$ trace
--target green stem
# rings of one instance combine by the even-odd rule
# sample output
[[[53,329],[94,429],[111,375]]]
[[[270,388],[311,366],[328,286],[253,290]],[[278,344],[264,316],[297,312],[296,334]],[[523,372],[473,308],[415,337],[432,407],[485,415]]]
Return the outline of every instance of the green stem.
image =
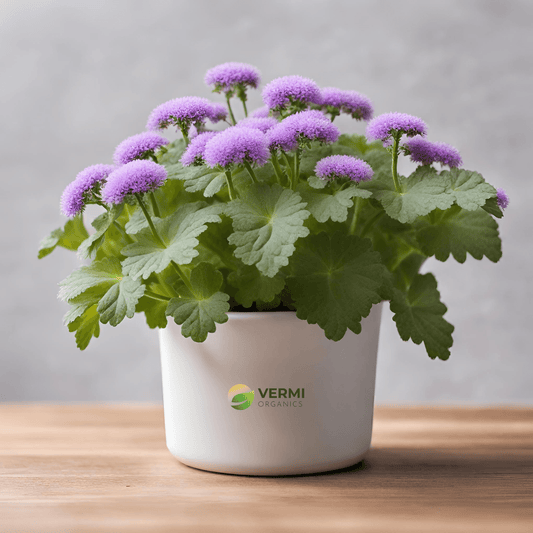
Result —
[[[289,180],[292,185],[293,180],[292,177],[292,165],[287,154],[282,149],[281,151],[283,156],[285,160],[287,168],[287,172],[289,176]]]
[[[364,237],[370,229],[385,213],[384,211],[380,211],[377,213],[366,222],[361,232],[361,237]]]
[[[233,200],[237,198],[237,194],[234,188],[233,182],[232,179],[231,171],[232,170],[228,169],[225,171],[226,177],[226,179],[229,191],[230,200]]]
[[[392,163],[392,175],[395,187],[397,193],[402,193],[401,188],[398,177],[397,169],[399,150],[399,143],[402,133],[403,132],[397,132],[393,134],[394,142],[393,146]]]
[[[355,234],[355,228],[356,230],[358,216],[361,208],[362,202],[363,199],[361,197],[357,197],[355,202],[353,214],[349,232],[350,236]]]
[[[226,94],[226,99],[229,112],[233,125],[237,124],[230,104],[230,98],[228,94]]]
[[[191,284],[189,280],[179,265],[172,260],[171,263],[174,269],[183,281],[191,293],[194,294],[194,291]]]
[[[167,248],[163,241],[158,234],[149,214],[144,204],[142,197],[140,193],[134,193],[135,196],[138,202],[140,207],[144,214],[149,226],[156,241],[164,248]]]
[[[131,244],[135,242],[125,231],[120,225],[117,221],[113,221],[113,223],[116,228],[121,234],[126,241],[127,243]]]
[[[185,141],[186,146],[188,146],[190,141],[189,140],[188,133],[185,127],[180,125],[180,129],[182,133],[183,137]]]
[[[271,160],[276,174],[277,180],[280,185],[282,184],[283,176],[281,168],[275,151],[271,151]]]
[[[254,183],[258,183],[257,177],[256,176],[249,162],[245,161],[243,163],[244,165],[251,177],[254,182]]]
[[[301,149],[297,148],[294,158],[294,168],[292,184],[292,190],[296,192],[296,188],[299,181],[299,168],[300,150]]]
[[[150,198],[152,205],[154,214],[157,218],[161,218],[160,211],[156,200],[155,195],[153,191],[150,191]]]
[[[241,99],[243,105],[245,117],[248,117],[247,107],[246,104],[246,100],[242,98]]]
[[[160,301],[168,302],[172,298],[166,297],[168,296],[161,295],[149,290],[145,290],[144,295],[150,298]]]

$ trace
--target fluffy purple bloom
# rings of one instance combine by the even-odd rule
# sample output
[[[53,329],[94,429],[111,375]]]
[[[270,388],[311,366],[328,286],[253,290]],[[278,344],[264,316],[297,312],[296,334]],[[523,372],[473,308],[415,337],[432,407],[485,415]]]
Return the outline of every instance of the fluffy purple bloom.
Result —
[[[332,87],[322,88],[322,96],[323,100],[322,104],[324,107],[329,106],[337,109],[341,112],[346,113],[357,119],[362,119],[366,121],[371,119],[373,114],[373,107],[371,101],[365,96],[355,91],[349,90],[343,90]]]
[[[223,167],[227,167],[232,164],[240,164],[244,162],[254,163],[258,166],[263,166],[267,161],[270,155],[267,146],[265,134],[257,129],[245,127],[237,127],[233,126],[226,129],[209,139],[205,147],[204,154],[204,161],[212,168],[218,165]]]
[[[230,93],[240,86],[243,88],[246,86],[257,88],[260,82],[260,74],[259,70],[250,64],[234,62],[227,62],[214,67],[208,70],[205,76],[204,80],[207,85],[214,85],[214,91],[219,92]]]
[[[360,159],[346,155],[332,155],[319,160],[315,168],[315,172],[318,177],[324,180],[329,180],[346,178],[357,182],[370,180],[374,173],[373,169],[367,163]]]
[[[338,139],[340,132],[336,126],[321,112],[316,110],[308,110],[296,113],[287,117],[267,132],[267,141],[269,149],[273,150],[278,149],[285,151],[289,151],[297,149],[300,141],[319,141],[325,143],[333,143]]]
[[[409,151],[411,160],[426,165],[436,162],[453,167],[459,167],[462,163],[462,159],[458,151],[451,145],[444,143],[435,143],[418,136],[407,140],[403,145]]]
[[[214,104],[205,98],[193,96],[187,96],[170,100],[160,105],[154,109],[150,115],[146,126],[148,130],[160,130],[174,124],[181,128],[189,128],[191,124],[203,124],[206,118],[212,118],[216,113],[214,108]]]
[[[205,132],[196,135],[190,143],[180,159],[181,164],[184,166],[189,166],[195,164],[199,164],[203,163],[204,154],[206,143],[218,133],[216,132]]]
[[[102,198],[105,203],[120,204],[127,195],[137,193],[145,193],[156,189],[162,185],[168,176],[165,167],[149,160],[135,160],[119,167],[108,176],[106,183],[102,190]]]
[[[116,165],[120,165],[125,164],[136,159],[143,158],[148,154],[153,153],[157,149],[168,144],[168,140],[154,132],[145,132],[129,137],[123,141],[116,147],[113,158]]]
[[[211,103],[211,111],[207,116],[211,122],[216,123],[227,118],[228,112],[226,108],[223,104],[217,103]]]
[[[252,117],[248,117],[239,121],[236,125],[236,127],[246,127],[258,129],[265,133],[270,129],[278,124],[278,122],[275,118],[271,117],[259,118]]]
[[[263,106],[251,112],[249,116],[251,118],[264,118],[269,117],[270,110],[268,106]]]
[[[403,113],[394,112],[382,114],[371,120],[368,124],[366,130],[366,135],[369,140],[379,140],[386,141],[394,130],[405,133],[410,137],[417,135],[425,135],[427,131],[427,126],[420,118]]]
[[[291,103],[306,104],[316,104],[320,105],[322,102],[322,96],[320,88],[313,80],[296,75],[277,78],[273,80],[265,86],[262,92],[262,97],[265,104],[271,109],[279,110],[288,107]]]
[[[74,181],[67,185],[61,197],[61,210],[64,215],[68,217],[72,217],[81,212],[85,206],[86,200],[86,194],[96,185],[106,180],[109,174],[113,172],[115,168],[113,165],[97,164],[88,167],[78,173]]]
[[[497,191],[497,203],[498,205],[502,210],[507,208],[509,204],[509,198],[503,188],[498,188]]]

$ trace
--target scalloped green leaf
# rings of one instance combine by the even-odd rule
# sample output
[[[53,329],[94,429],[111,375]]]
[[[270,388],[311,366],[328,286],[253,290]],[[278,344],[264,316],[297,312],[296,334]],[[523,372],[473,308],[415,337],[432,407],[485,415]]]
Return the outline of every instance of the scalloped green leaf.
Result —
[[[497,222],[484,210],[479,208],[475,211],[466,210],[455,205],[450,209],[443,211],[437,211],[431,220],[424,220],[417,223],[416,238],[422,251],[429,256],[434,256],[440,261],[446,261],[451,254],[459,263],[464,263],[468,253],[476,259],[480,260],[484,255],[493,262],[497,262],[502,257],[501,242],[499,235]]]
[[[317,188],[318,183],[312,181],[310,185],[304,183],[300,183],[297,188],[297,192],[301,195],[302,199],[307,203],[306,208],[314,217],[318,222],[323,223],[330,219],[335,222],[343,222],[347,220],[349,208],[353,206],[353,197],[369,198],[372,194],[370,191],[358,188],[355,184],[350,184],[347,188],[335,191],[330,187]]]
[[[475,210],[484,206],[487,200],[496,197],[497,193],[496,189],[485,181],[482,175],[476,172],[463,169],[453,168],[451,169],[442,171],[439,175],[448,177],[450,180],[450,191],[458,205],[462,208],[468,210]]]
[[[361,331],[361,320],[369,314],[373,305],[382,301],[382,290],[386,275],[386,267],[381,263],[380,254],[372,250],[371,240],[345,234],[339,231],[331,235],[324,232],[309,236],[305,242],[305,246],[299,246],[291,259],[290,275],[287,279],[287,285],[295,303],[297,317],[311,324],[318,324],[325,332],[327,338],[336,341],[342,339],[348,329],[357,334]]]
[[[199,243],[197,237],[207,229],[207,223],[214,223],[221,222],[220,214],[225,210],[223,204],[214,204],[209,206],[204,202],[195,202],[197,203],[183,205],[174,215],[159,221],[154,225],[164,244],[156,241],[149,228],[142,229],[137,235],[137,241],[123,248],[122,253],[126,258],[122,264],[124,273],[135,279],[141,276],[146,279],[153,273],[158,273],[164,270],[173,261],[179,265],[187,265],[200,253],[195,249]]]
[[[216,332],[216,323],[223,324],[229,319],[226,313],[230,310],[229,295],[219,291],[223,281],[223,275],[209,263],[203,261],[192,270],[190,278],[191,291],[185,288],[185,284],[177,291],[185,296],[171,299],[166,310],[166,314],[172,316],[177,325],[181,325],[181,332],[184,337],[189,337],[195,342],[202,342],[206,340],[208,333]]]
[[[99,316],[95,304],[86,309],[83,314],[68,324],[68,328],[70,332],[75,332],[75,338],[77,347],[81,350],[86,349],[92,337],[99,338],[100,330]]]
[[[242,197],[227,204],[226,214],[231,217],[234,231],[228,238],[228,243],[236,245],[235,256],[248,265],[256,265],[260,272],[266,276],[271,277],[275,276],[280,268],[288,264],[288,259],[294,251],[294,244],[300,237],[306,237],[309,233],[309,229],[303,226],[304,220],[308,218],[310,214],[305,208],[305,204],[298,193],[275,184],[271,186],[265,183],[258,183],[250,186]]]
[[[63,227],[52,231],[48,236],[41,240],[38,252],[38,258],[40,259],[48,255],[54,251],[57,246],[59,246],[69,250],[76,251],[84,240],[88,238],[89,235],[84,225],[82,215],[80,214],[67,221]]]
[[[273,277],[263,276],[255,266],[245,266],[237,271],[231,272],[228,276],[228,283],[237,289],[234,297],[237,302],[247,308],[251,307],[255,301],[270,302],[282,291],[285,285],[284,279],[279,272]]]
[[[415,344],[419,345],[423,342],[430,358],[448,360],[453,342],[452,334],[455,328],[442,317],[448,309],[440,300],[440,294],[437,288],[437,282],[434,276],[430,273],[416,275],[407,292],[394,289],[394,294],[390,304],[390,309],[394,314],[393,318],[401,338],[405,341],[412,339]]]

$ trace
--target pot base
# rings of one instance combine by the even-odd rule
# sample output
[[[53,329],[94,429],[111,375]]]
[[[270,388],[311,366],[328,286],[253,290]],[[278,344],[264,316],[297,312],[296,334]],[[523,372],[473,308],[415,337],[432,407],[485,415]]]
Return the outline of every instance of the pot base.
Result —
[[[214,465],[204,461],[190,460],[185,459],[172,454],[177,460],[187,466],[197,469],[215,473],[249,476],[282,476],[305,475],[329,472],[353,466],[362,461],[369,449],[348,459],[318,463],[309,466],[287,467],[278,467],[274,466],[270,467],[249,468],[239,465]]]

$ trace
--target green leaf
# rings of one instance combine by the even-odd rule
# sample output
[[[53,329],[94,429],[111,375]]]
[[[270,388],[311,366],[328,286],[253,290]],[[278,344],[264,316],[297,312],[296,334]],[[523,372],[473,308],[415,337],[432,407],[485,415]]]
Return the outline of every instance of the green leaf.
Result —
[[[86,349],[92,337],[98,338],[100,333],[99,315],[96,309],[97,305],[93,305],[85,310],[83,314],[67,325],[70,332],[75,332],[76,345],[81,350]]]
[[[98,249],[104,242],[106,232],[117,218],[119,217],[123,209],[123,204],[118,205],[113,205],[110,210],[103,213],[93,220],[92,226],[97,230],[82,243],[78,249],[78,254],[81,259],[93,259],[95,256]]]
[[[346,147],[350,149],[354,152],[353,156],[360,157],[370,151],[377,149],[386,152],[381,142],[379,141],[375,141],[371,143],[368,143],[366,138],[364,135],[350,134],[341,134],[336,144]]]
[[[484,210],[479,208],[475,211],[466,210],[454,205],[452,208],[445,211],[437,211],[430,221],[424,219],[418,223],[416,237],[422,251],[429,256],[434,256],[440,261],[446,261],[451,253],[459,263],[464,263],[468,252],[478,261],[484,256],[495,263],[502,257],[501,242],[499,235],[497,222]]]
[[[135,312],[144,312],[147,324],[151,329],[158,328],[165,328],[167,324],[166,310],[168,305],[168,301],[160,301],[147,297],[142,297],[139,301]]]
[[[125,227],[125,231],[130,235],[134,235],[138,233],[142,230],[149,227],[145,216],[141,208],[137,208],[133,213]],[[152,221],[154,224],[158,223],[163,219],[153,216],[151,216]]]
[[[386,275],[384,266],[381,262],[379,253],[371,250],[371,241],[355,236],[347,235],[339,231],[331,235],[324,232],[307,237],[304,245],[299,245],[291,261],[291,273],[287,280],[288,288],[295,302],[297,317],[311,324],[318,324],[325,332],[327,338],[336,341],[342,339],[348,328],[356,334],[361,332],[361,319],[369,315],[372,305],[382,301],[381,289]]]
[[[59,246],[73,251],[77,250],[82,242],[89,237],[89,235],[84,225],[82,215],[80,214],[67,221],[63,228],[59,228],[53,231],[40,242],[40,246],[38,252],[38,258],[40,259],[52,253],[57,246]]]
[[[96,305],[100,320],[104,324],[109,322],[113,326],[117,326],[125,317],[132,318],[135,311],[135,307],[139,299],[144,293],[145,287],[140,280],[135,280],[123,275],[118,258],[106,258],[100,261],[94,261],[91,265],[82,267],[73,273],[60,284],[61,288],[58,296],[73,306],[65,316],[65,321],[68,325],[73,322],[91,306]]]
[[[380,201],[386,213],[391,217],[402,223],[412,223],[419,217],[427,214],[436,209],[448,209],[454,202],[454,197],[450,190],[450,178],[445,175],[438,175],[432,167],[420,166],[409,177],[400,179],[401,192],[396,192],[394,188],[373,191],[373,196]]]
[[[179,162],[186,148],[185,141],[181,138],[174,141],[165,147],[166,151],[158,153],[157,159],[159,164],[163,165],[166,169],[168,178],[173,179],[181,179],[180,177],[184,171],[189,172],[189,167],[185,167]]]
[[[443,317],[447,310],[446,306],[441,302],[436,280],[434,276],[429,274],[419,274],[415,277],[407,293],[394,289],[394,296],[389,307],[394,314],[393,319],[396,323],[399,334],[404,341],[411,339],[418,345],[423,341],[429,357],[433,359],[437,357],[443,360],[448,360],[450,353],[449,349],[453,343],[452,334],[454,330],[454,326],[447,322]]]
[[[440,173],[441,176],[447,176],[450,180],[450,191],[458,205],[464,209],[471,210],[475,210],[484,205],[488,199],[495,198],[497,193],[496,189],[485,181],[481,174],[475,172],[462,169],[453,168],[449,171],[445,170]]]
[[[246,266],[237,271],[231,272],[228,276],[228,283],[238,289],[235,294],[235,300],[240,304],[247,308],[251,307],[255,301],[270,302],[282,291],[285,285],[284,279],[279,272],[273,277],[268,277],[261,274],[255,266]]]
[[[195,173],[184,175],[179,179],[185,180],[185,190],[188,192],[204,191],[204,196],[211,197],[222,189],[226,184],[226,178],[225,173],[220,171],[221,170],[202,166],[203,167],[195,167]]]
[[[108,290],[98,304],[97,310],[100,315],[100,321],[104,324],[109,323],[113,326],[117,326],[125,317],[132,318],[134,315],[136,306],[138,301],[144,294],[146,287],[139,281],[126,276]]]
[[[153,273],[160,273],[173,261],[179,265],[186,265],[200,253],[195,249],[199,243],[197,237],[208,228],[206,224],[212,222],[221,222],[220,215],[224,208],[223,204],[214,204],[209,206],[204,202],[195,202],[197,203],[183,205],[171,216],[157,222],[156,229],[164,244],[157,243],[149,228],[142,229],[137,235],[137,242],[127,246],[121,251],[126,258],[122,264],[124,273],[135,279],[141,276],[146,279]]]
[[[348,209],[353,206],[353,200],[350,198],[357,197],[368,198],[372,194],[369,190],[360,189],[354,184],[350,184],[347,188],[335,191],[330,187],[318,189],[317,183],[309,177],[311,187],[305,183],[298,184],[297,191],[307,204],[306,209],[313,215],[318,222],[323,223],[330,219],[335,222],[342,222],[346,221],[348,214]]]
[[[246,265],[256,265],[260,272],[269,277],[274,277],[281,267],[286,265],[295,248],[293,243],[300,237],[306,237],[309,233],[309,229],[303,226],[303,221],[311,214],[305,208],[305,203],[301,202],[301,196],[290,189],[285,189],[277,184],[270,186],[266,183],[252,184],[241,199],[235,200],[226,205],[226,214],[232,218],[234,232],[228,238],[228,243],[236,245],[235,256],[241,259]]]
[[[497,198],[489,198],[486,202],[482,207],[485,211],[494,216],[498,218],[502,218],[503,217],[503,213],[499,206],[497,202]]]
[[[204,342],[208,334],[216,331],[216,323],[222,324],[228,321],[227,313],[230,307],[228,303],[229,296],[219,290],[223,282],[223,275],[209,263],[203,261],[191,271],[190,282],[193,292],[188,291],[190,295],[171,299],[165,313],[172,316],[177,324],[182,325],[181,332],[184,337],[189,337],[195,342]]]

